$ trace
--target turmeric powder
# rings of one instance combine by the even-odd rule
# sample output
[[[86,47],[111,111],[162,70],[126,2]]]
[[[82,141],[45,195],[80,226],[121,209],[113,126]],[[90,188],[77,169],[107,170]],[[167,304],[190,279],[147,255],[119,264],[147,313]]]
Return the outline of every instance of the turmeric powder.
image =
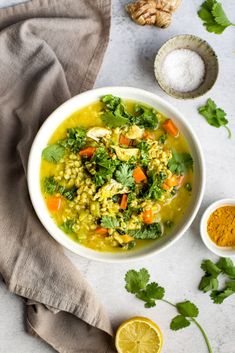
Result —
[[[207,226],[207,230],[208,234],[213,242],[219,246],[224,247],[235,247],[235,206],[224,206],[215,210],[210,216],[208,220]]]

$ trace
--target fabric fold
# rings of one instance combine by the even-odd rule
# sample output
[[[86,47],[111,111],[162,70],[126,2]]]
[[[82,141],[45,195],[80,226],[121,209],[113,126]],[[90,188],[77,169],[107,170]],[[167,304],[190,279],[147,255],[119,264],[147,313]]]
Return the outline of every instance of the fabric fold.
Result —
[[[91,88],[99,70],[108,41],[110,24],[110,0],[32,0],[23,4],[0,10],[0,128],[2,135],[0,142],[0,182],[3,187],[0,194],[0,274],[10,291],[26,299],[27,303],[27,316],[28,330],[39,336],[60,352],[95,352],[106,353],[115,351],[111,346],[111,326],[105,311],[93,291],[74,266],[64,254],[62,249],[47,233],[37,218],[29,199],[26,177],[28,156],[32,142],[40,126],[52,111],[73,95]]]

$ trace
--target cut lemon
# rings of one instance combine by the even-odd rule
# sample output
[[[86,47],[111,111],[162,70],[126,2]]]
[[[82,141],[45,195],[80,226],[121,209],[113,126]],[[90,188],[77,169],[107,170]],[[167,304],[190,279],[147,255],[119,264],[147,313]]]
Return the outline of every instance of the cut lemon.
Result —
[[[118,328],[116,336],[115,343],[118,353],[160,353],[162,346],[162,334],[159,327],[153,322],[149,319],[142,317],[134,317],[122,323],[120,327]]]

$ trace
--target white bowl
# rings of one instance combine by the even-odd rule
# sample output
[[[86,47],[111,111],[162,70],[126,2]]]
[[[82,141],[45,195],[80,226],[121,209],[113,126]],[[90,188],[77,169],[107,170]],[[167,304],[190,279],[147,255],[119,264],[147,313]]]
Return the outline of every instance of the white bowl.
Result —
[[[207,223],[210,216],[217,208],[224,206],[235,206],[235,199],[221,199],[211,204],[205,211],[201,219],[200,228],[201,237],[204,243],[210,251],[211,251],[217,255],[223,257],[228,257],[235,256],[235,248],[217,246],[210,238],[207,231]]]
[[[90,259],[108,262],[117,262],[133,260],[145,257],[149,255],[158,253],[169,246],[175,243],[185,232],[191,224],[196,215],[202,200],[205,184],[205,168],[203,154],[198,139],[187,121],[178,110],[161,98],[149,92],[139,89],[127,87],[106,87],[85,92],[74,97],[63,104],[52,113],[41,127],[32,145],[29,157],[28,166],[28,186],[31,200],[35,210],[40,220],[51,236],[66,248],[80,255]],[[181,221],[174,230],[172,234],[162,238],[155,242],[151,242],[149,246],[127,252],[111,253],[99,252],[85,247],[75,242],[60,230],[54,222],[49,213],[45,204],[40,188],[40,172],[41,154],[52,134],[61,123],[75,111],[80,109],[99,99],[100,97],[109,93],[124,98],[142,102],[155,108],[168,117],[172,118],[187,139],[194,161],[194,185],[191,202]]]

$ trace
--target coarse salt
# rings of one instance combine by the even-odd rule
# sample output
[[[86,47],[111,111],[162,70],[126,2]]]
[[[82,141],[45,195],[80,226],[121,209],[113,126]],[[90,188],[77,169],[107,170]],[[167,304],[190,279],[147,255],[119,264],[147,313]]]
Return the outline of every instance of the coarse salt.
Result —
[[[194,90],[200,86],[204,79],[205,73],[205,65],[203,60],[199,54],[192,50],[186,49],[177,49],[168,54],[165,59],[163,63],[162,72],[164,76],[164,79],[168,86],[177,91],[184,92],[189,92]]]

